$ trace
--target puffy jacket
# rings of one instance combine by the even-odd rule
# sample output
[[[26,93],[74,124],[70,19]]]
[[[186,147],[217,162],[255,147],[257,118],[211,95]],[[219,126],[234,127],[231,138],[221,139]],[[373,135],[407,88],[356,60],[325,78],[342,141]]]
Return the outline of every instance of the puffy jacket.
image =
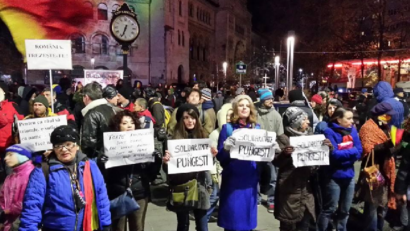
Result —
[[[276,111],[274,107],[268,109],[263,106],[263,104],[261,104],[257,109],[258,114],[258,118],[257,120],[261,127],[261,128],[270,132],[275,132],[278,137],[284,133],[283,123],[282,122],[282,118],[278,112]]]
[[[1,107],[0,108],[0,153],[2,156],[6,148],[10,146],[13,142],[12,130],[14,119],[14,115],[16,115],[19,120],[23,119],[24,117],[18,113],[18,106],[14,103],[7,100],[3,100],[5,101],[0,102]]]
[[[374,88],[374,92],[373,93],[375,98],[377,99],[377,103],[386,102],[390,104],[392,106],[393,110],[397,112],[394,116],[393,114],[390,123],[390,125],[394,125],[397,127],[401,127],[401,125],[404,119],[404,111],[403,104],[396,99],[394,97],[394,93],[392,88],[390,84],[384,81],[380,81]],[[371,116],[371,114],[369,118],[373,118]],[[369,109],[371,110],[373,107]]]
[[[69,108],[63,104],[58,101],[57,100],[54,104],[54,113],[60,116],[61,115],[65,115],[67,116],[67,120],[68,124],[72,126],[73,127],[77,128],[77,126],[74,115],[73,114]]]
[[[329,123],[329,127],[325,130],[324,134],[326,138],[330,140],[333,146],[333,150],[330,155],[330,166],[323,166],[323,170],[325,171],[327,176],[330,176],[335,179],[351,179],[355,176],[354,168],[354,164],[356,161],[361,159],[363,149],[357,131],[355,127],[350,128],[346,128],[342,127],[337,124],[333,123]],[[338,131],[343,131],[350,132],[350,135],[353,140],[353,147],[349,149],[339,150],[338,145],[339,144],[343,143],[343,135]]]
[[[70,179],[70,174],[64,165],[52,156],[49,162],[49,169],[48,184],[46,181],[42,168],[35,168],[30,177],[25,194],[21,216],[20,231],[38,231],[40,227],[43,230],[65,231],[82,230],[82,224],[84,216],[84,208],[76,214],[76,206],[74,200],[74,189]],[[85,162],[90,161],[90,167],[99,219],[100,230],[104,230],[111,225],[110,202],[107,195],[107,192],[103,177],[95,162],[90,160],[82,153],[77,151],[78,179],[83,195],[85,195],[83,177]]]
[[[5,215],[6,219],[4,223],[4,231],[10,230],[13,222],[19,217],[23,208],[23,199],[30,175],[34,168],[35,168],[31,161],[27,161],[27,162],[18,166],[13,168],[13,172],[7,177],[0,191],[0,206],[3,211],[8,210],[9,214]]]
[[[108,103],[106,99],[99,99],[93,101],[85,107],[82,111],[83,116],[84,116],[83,120],[81,138],[81,150],[88,155],[89,158],[93,158],[97,157],[102,154],[104,150],[103,143],[103,133],[109,130],[108,128],[110,119],[114,116],[119,109],[115,108]]]

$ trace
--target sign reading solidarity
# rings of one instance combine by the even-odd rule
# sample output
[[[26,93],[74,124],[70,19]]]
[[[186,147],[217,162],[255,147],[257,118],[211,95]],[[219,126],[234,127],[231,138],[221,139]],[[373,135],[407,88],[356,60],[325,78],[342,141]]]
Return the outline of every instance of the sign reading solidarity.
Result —
[[[230,154],[231,158],[249,161],[268,162],[272,161],[275,155],[276,141],[276,132],[267,132],[266,130],[258,129],[248,129],[244,128],[235,130],[232,135],[235,139],[235,146],[230,150]]]
[[[50,141],[50,136],[54,129],[58,127],[63,125],[67,125],[67,119],[65,115],[62,116],[39,118],[23,120],[17,122],[18,125],[19,135],[21,143],[30,143],[34,145],[34,151],[43,151],[47,150],[52,149],[52,145]]]
[[[154,162],[154,158],[153,154],[155,150],[154,143],[154,129],[140,129],[138,130],[122,132],[104,132],[104,145],[105,155],[109,157],[109,159],[105,165],[106,168],[110,168],[120,166],[150,162]]]
[[[30,70],[72,70],[72,61],[71,40],[25,40],[26,51],[27,69]]]
[[[168,174],[173,174],[195,172],[212,170],[213,166],[213,158],[211,153],[210,140],[208,139],[181,139],[179,140],[168,140],[168,149],[171,155],[170,161],[168,163]]]
[[[292,154],[293,164],[295,167],[312,166],[329,165],[329,147],[323,144],[325,137],[324,135],[313,135],[309,136],[290,137],[290,146],[294,147],[295,150]]]

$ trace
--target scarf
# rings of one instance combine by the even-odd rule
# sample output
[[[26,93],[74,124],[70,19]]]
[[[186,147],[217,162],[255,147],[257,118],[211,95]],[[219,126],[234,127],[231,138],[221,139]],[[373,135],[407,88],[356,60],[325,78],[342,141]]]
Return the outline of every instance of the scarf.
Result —
[[[91,231],[96,230],[94,226],[98,225],[94,222],[98,220],[98,215],[97,211],[92,211],[96,209],[95,202],[94,187],[92,179],[91,171],[90,166],[90,162],[86,160],[85,164],[83,176],[84,185],[85,199],[86,203],[84,213],[83,231]],[[97,227],[98,230],[98,226]]]
[[[307,130],[304,132],[299,131],[295,130],[289,126],[285,128],[288,132],[294,136],[303,136],[308,135],[308,130]]]
[[[141,112],[138,112],[138,116],[141,117],[141,116],[145,116],[150,118],[155,125],[156,122],[152,115],[148,109],[145,110]]]
[[[373,150],[375,145],[380,144],[385,142],[389,139],[387,136],[371,118],[361,128],[359,134],[362,143],[363,151],[363,159]],[[395,162],[394,157],[390,157],[392,158],[384,160],[383,171],[390,183],[389,187],[388,200],[388,207],[392,209],[396,209],[396,202],[394,194],[394,186],[396,177],[395,168]]]

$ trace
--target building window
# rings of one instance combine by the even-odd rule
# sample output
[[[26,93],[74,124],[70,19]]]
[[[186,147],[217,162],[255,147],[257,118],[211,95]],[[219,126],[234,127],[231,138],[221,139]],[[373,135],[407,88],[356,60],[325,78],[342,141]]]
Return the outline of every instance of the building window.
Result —
[[[87,19],[93,19],[93,6],[91,2],[84,2],[85,10]]]
[[[108,55],[109,45],[109,41],[107,36],[103,35],[97,35],[93,37],[92,42],[92,50],[93,54],[95,54]]]
[[[185,46],[185,42],[184,31],[182,31],[182,46],[184,47]]]
[[[85,37],[79,34],[75,34],[71,36],[72,46],[73,53],[85,53]]]
[[[180,30],[178,30],[178,45],[181,45],[181,39]]]
[[[179,15],[182,16],[182,1],[179,1]]]
[[[101,2],[98,6],[98,20],[108,20],[108,9],[106,4],[102,3]]]
[[[193,17],[193,4],[191,3],[189,3],[189,16],[192,17]]]

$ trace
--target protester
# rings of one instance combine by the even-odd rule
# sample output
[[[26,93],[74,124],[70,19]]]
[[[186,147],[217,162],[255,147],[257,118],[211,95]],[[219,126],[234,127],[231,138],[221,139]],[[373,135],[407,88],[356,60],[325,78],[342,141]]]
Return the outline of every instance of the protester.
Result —
[[[213,100],[215,113],[216,113],[220,110],[224,103],[223,104],[224,98],[224,97],[222,93],[222,91],[218,91],[214,99]]]
[[[23,200],[25,192],[31,173],[35,167],[30,160],[32,158],[33,150],[33,144],[17,144],[11,146],[6,149],[6,154],[4,160],[7,166],[12,169],[12,173],[6,179],[0,190],[0,205],[1,209],[0,216],[0,224],[4,224],[4,231],[14,230],[18,230],[19,224],[19,219],[23,206]]]
[[[327,106],[326,113],[323,117],[323,119],[316,127],[314,131],[315,134],[324,134],[325,131],[328,127],[328,125],[330,121],[330,119],[336,110],[343,107],[339,100],[334,99],[330,99],[328,102]]]
[[[357,113],[359,117],[359,123],[358,130],[360,130],[360,129],[366,121],[367,117],[367,114],[366,114],[368,110],[366,102],[366,97],[363,95],[359,95],[357,101],[355,108]]]
[[[404,92],[403,88],[396,88],[394,89],[395,99],[396,99],[402,103],[403,104],[404,114],[403,116],[406,118],[409,116],[409,107],[406,101],[405,102]]]
[[[116,88],[118,92],[123,86],[123,80],[122,79],[118,79],[117,83],[116,84]]]
[[[123,86],[118,92],[118,103],[120,108],[125,110],[132,111],[133,111],[134,105],[132,100],[132,96],[133,92],[131,88],[127,86]]]
[[[110,205],[103,177],[95,162],[88,159],[86,155],[79,150],[79,136],[76,130],[68,126],[60,126],[51,133],[50,140],[53,146],[53,152],[49,157],[48,163],[44,164],[42,168],[35,168],[30,177],[25,194],[21,216],[20,231],[37,231],[40,227],[42,231],[74,230],[110,230],[111,221],[110,214]]]
[[[168,89],[167,94],[165,97],[165,98],[168,102],[168,106],[170,106],[174,108],[177,100],[175,94],[174,95],[174,90],[175,89],[172,88]]]
[[[156,122],[149,110],[147,108],[147,101],[143,98],[138,98],[134,103],[134,110],[137,114],[139,118],[139,120],[141,124],[141,128],[153,128],[153,126]]]
[[[171,193],[173,188],[191,181],[192,180],[198,180],[198,191],[199,200],[198,205],[193,211],[196,224],[196,230],[201,231],[208,231],[208,226],[207,211],[210,207],[209,195],[207,185],[210,185],[210,182],[207,182],[208,177],[206,172],[192,172],[188,173],[174,174],[167,175]],[[177,124],[172,139],[201,139],[207,137],[199,120],[199,111],[194,105],[188,104],[184,104],[179,109],[176,116]],[[176,211],[178,225],[177,227],[177,231],[184,231],[189,230],[189,210],[183,210],[183,208],[177,208],[168,202],[167,208],[172,211]],[[172,153],[166,149],[163,159],[164,163],[168,163],[172,157]],[[217,153],[216,149],[212,149],[213,154]]]
[[[148,102],[148,109],[151,113],[155,121],[154,128],[155,129],[157,133],[160,128],[166,128],[165,119],[165,110],[163,106],[158,99],[156,93],[154,89],[149,87],[144,89],[145,94]]]
[[[307,106],[307,102],[305,97],[302,91],[300,90],[291,90],[288,95],[289,101],[291,106],[299,107],[300,108],[306,112],[309,118],[310,125],[312,128],[316,126],[315,125],[313,119],[313,112],[311,108]],[[288,126],[287,122],[289,120],[284,116],[283,120],[284,124],[284,128]]]
[[[67,106],[63,104],[58,100],[56,99],[57,95],[57,93],[54,89],[53,92],[53,99],[51,99],[51,92],[50,88],[45,88],[42,93],[42,95],[43,95],[47,98],[50,109],[52,104],[53,104],[54,108],[54,114],[59,115],[65,115],[67,119],[67,122],[71,125],[75,127],[77,126],[76,123],[75,118],[71,111]]]
[[[321,178],[323,201],[323,209],[318,219],[318,231],[326,231],[330,220],[338,208],[337,216],[334,220],[337,230],[343,231],[347,230],[346,226],[349,215],[349,211],[352,203],[355,186],[355,180],[354,163],[361,158],[362,152],[362,146],[356,129],[353,125],[353,113],[349,110],[342,108],[338,108],[333,114],[329,123],[329,127],[324,132],[325,137],[330,140],[333,147],[330,157],[330,166],[321,166]]]
[[[118,104],[119,97],[118,92],[114,86],[110,85],[107,85],[103,90],[103,98],[105,98],[111,105],[115,106],[119,105]]]
[[[24,88],[22,100],[19,105],[22,113],[25,116],[29,115],[31,113],[30,110],[30,101],[34,100],[35,99],[37,95],[36,93],[36,89],[27,86]]]
[[[244,88],[240,87],[236,89],[238,90],[235,91],[235,96],[241,95],[245,95],[246,93]]]
[[[152,163],[145,163],[130,165],[115,167],[104,170],[104,178],[107,185],[108,195],[109,199],[112,200],[120,196],[125,193],[129,185],[133,195],[140,208],[140,209],[126,216],[116,220],[113,220],[113,230],[120,231],[126,230],[127,220],[128,219],[129,230],[144,231],[146,213],[150,199],[150,182],[154,180],[160,168],[162,161],[157,152],[153,153],[156,162]],[[127,110],[125,110],[116,114],[111,120],[109,125],[112,132],[125,131],[132,131],[140,128],[140,123],[135,114]],[[104,162],[108,160],[108,158],[104,158]]]

